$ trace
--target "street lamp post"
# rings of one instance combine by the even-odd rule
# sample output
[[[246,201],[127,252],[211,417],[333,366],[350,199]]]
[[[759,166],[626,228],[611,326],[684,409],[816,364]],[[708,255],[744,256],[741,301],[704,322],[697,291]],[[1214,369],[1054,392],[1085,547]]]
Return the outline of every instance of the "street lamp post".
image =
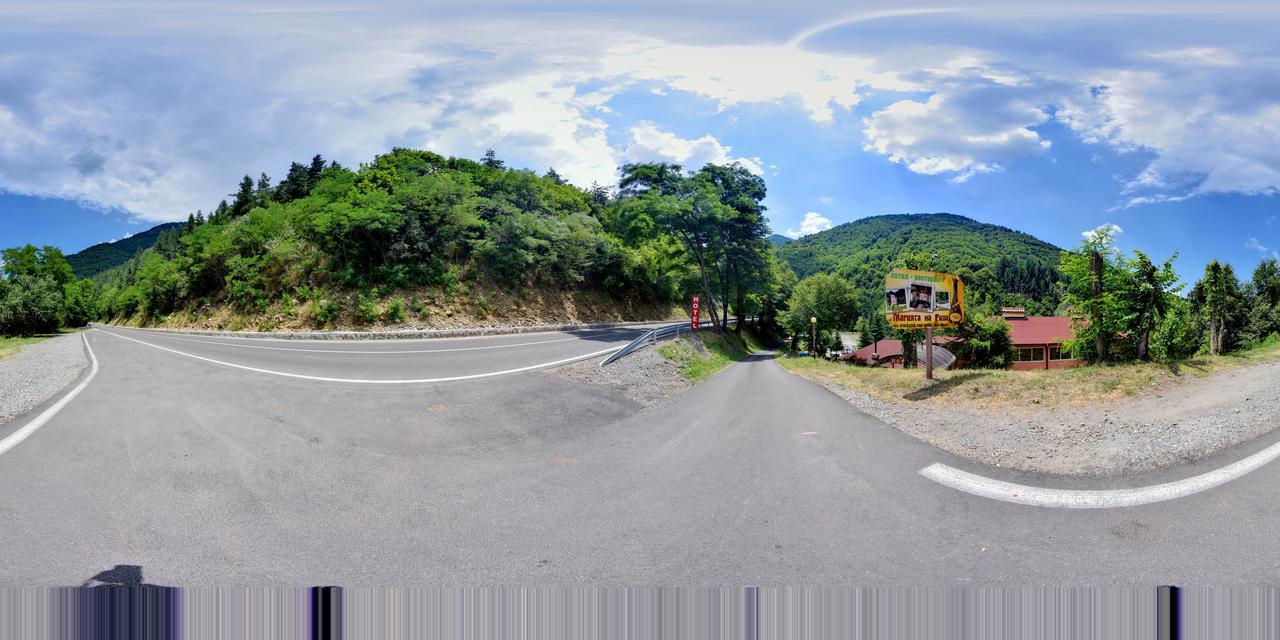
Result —
[[[816,327],[817,321],[816,317],[811,317],[811,357],[816,358],[817,356]]]

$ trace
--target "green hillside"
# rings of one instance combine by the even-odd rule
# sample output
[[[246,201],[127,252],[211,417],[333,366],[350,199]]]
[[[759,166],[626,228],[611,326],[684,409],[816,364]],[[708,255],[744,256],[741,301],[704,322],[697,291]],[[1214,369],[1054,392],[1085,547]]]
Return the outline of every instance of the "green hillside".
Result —
[[[123,264],[139,252],[152,246],[163,231],[179,226],[183,223],[165,223],[118,241],[100,243],[87,248],[66,258],[77,278],[86,278],[91,277],[113,267]]]
[[[865,218],[776,246],[775,251],[801,278],[815,273],[830,272],[846,277],[865,293],[879,290],[889,268],[905,261],[921,262],[933,269],[961,274],[974,294],[999,291],[1010,304],[1025,304],[1037,312],[1049,313],[1056,302],[1055,282],[1061,279],[1058,267],[1060,248],[1025,233],[947,213],[886,215]]]

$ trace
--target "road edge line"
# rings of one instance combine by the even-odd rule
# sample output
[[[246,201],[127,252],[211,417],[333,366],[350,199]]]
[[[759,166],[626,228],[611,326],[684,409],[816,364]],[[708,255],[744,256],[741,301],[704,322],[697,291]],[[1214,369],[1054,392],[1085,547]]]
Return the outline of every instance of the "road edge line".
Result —
[[[1143,487],[1093,490],[1043,488],[1007,482],[960,470],[941,463],[934,463],[920,470],[919,474],[933,481],[953,489],[981,497],[1028,506],[1075,509],[1094,509],[1132,507],[1166,501],[1189,496],[1220,486],[1261,468],[1280,457],[1280,441],[1242,459],[1211,471],[1187,478]]]
[[[77,396],[95,377],[99,369],[98,361],[89,342],[87,332],[82,334],[83,341],[90,357],[91,368],[88,376],[56,402],[16,431],[0,441],[0,456],[19,444],[50,420]]]
[[[209,358],[172,349],[108,331],[99,329],[102,333],[175,354],[228,367],[259,373],[306,380],[352,384],[425,384],[480,379],[523,372],[566,364],[600,355],[621,349],[624,345],[551,362],[542,363],[508,370],[439,378],[378,380],[374,379],[357,379],[335,378],[263,369]]]

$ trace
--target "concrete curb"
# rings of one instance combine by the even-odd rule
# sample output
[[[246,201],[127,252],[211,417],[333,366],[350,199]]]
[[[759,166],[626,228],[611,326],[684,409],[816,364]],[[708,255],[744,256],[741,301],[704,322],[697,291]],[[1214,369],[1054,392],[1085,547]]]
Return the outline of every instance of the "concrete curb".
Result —
[[[119,326],[119,328],[164,333],[172,333],[205,336],[286,340],[365,340],[418,339],[488,336],[563,331],[621,328],[625,327],[675,323],[674,319],[645,321],[608,322],[602,323],[533,325],[521,326],[502,326],[458,329],[433,329],[378,331],[289,331],[271,332],[154,328]],[[91,322],[91,326],[117,327],[118,325]]]

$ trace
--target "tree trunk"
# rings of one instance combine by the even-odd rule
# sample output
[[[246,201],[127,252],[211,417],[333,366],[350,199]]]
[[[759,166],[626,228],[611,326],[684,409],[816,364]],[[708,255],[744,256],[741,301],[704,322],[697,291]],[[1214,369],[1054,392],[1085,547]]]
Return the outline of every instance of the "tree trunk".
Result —
[[[1090,292],[1092,299],[1091,321],[1094,325],[1094,344],[1097,358],[1103,361],[1107,360],[1107,342],[1103,326],[1103,314],[1101,304],[1101,299],[1103,292],[1103,259],[1100,253],[1095,250],[1091,252],[1090,263],[1090,271],[1091,275]]]
[[[735,268],[736,292],[736,318],[735,335],[741,336],[742,331],[745,320],[745,293],[742,279]]]
[[[1148,360],[1150,330],[1144,328],[1140,334],[1137,346],[1137,355],[1140,360]]]
[[[1217,331],[1216,324],[1216,319],[1212,314],[1209,319],[1209,355],[1217,355],[1217,340],[1216,335]]]
[[[708,298],[704,306],[710,313],[713,326],[718,334],[721,330],[716,313],[716,306],[705,267],[704,257],[701,251],[697,251],[696,255],[703,286],[703,294]]]

